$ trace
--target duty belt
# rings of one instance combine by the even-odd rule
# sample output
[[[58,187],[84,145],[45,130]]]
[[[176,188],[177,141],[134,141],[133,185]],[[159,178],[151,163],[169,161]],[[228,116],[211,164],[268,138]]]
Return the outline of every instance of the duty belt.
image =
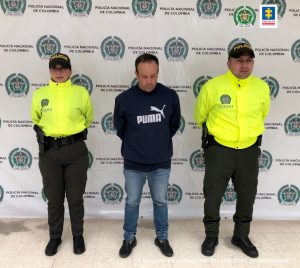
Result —
[[[214,136],[210,135],[208,135],[207,140],[207,147],[209,147],[211,145],[216,145],[222,147],[231,149],[236,150],[235,148],[228,147],[223,145],[219,143],[215,140]],[[256,142],[250,146],[246,148],[245,149],[256,146],[260,146],[261,145],[262,135],[260,135],[259,137],[258,135]],[[238,150],[242,150],[244,149],[240,149]]]
[[[58,148],[63,146],[67,146],[72,144],[79,140],[83,140],[83,133],[81,132],[79,133],[65,137],[57,138],[50,137],[46,137],[48,143],[50,147]]]

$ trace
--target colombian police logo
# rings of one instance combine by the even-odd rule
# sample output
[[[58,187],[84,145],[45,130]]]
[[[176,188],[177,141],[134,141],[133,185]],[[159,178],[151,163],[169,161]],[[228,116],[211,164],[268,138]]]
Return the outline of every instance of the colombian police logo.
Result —
[[[37,51],[40,58],[45,59],[49,59],[51,55],[55,54],[60,52],[61,46],[59,41],[55,36],[51,35],[43,35],[37,42]]]
[[[291,56],[292,56],[294,62],[300,62],[300,39],[298,39],[292,46],[291,52]]]
[[[240,27],[249,27],[253,25],[254,25],[256,18],[256,14],[254,9],[248,6],[243,6],[236,8],[233,15],[235,24]]]
[[[167,194],[168,204],[179,204],[182,198],[182,189],[176,184],[170,184],[168,185]]]
[[[179,128],[176,133],[177,134],[181,135],[182,134],[183,134],[185,127],[185,123],[186,125],[185,120],[182,115],[180,119],[180,124]]]
[[[103,187],[101,191],[101,195],[102,199],[105,204],[117,204],[121,202],[123,197],[123,190],[120,185],[119,185],[115,183],[108,183]]]
[[[295,205],[298,203],[300,196],[300,192],[299,188],[294,185],[284,185],[284,186],[280,188],[277,195],[279,203],[282,205]]]
[[[26,7],[26,0],[2,0],[1,2],[1,6],[3,11],[5,15],[23,15],[25,11]]]
[[[212,79],[212,77],[210,76],[201,76],[199,77],[198,77],[195,81],[193,85],[193,92],[195,97],[197,97],[200,92],[202,87],[208,80]]]
[[[49,102],[49,100],[47,99],[42,99],[41,102],[41,107],[43,107],[48,106]]]
[[[136,85],[138,85],[138,79],[136,78],[134,78],[131,83],[131,87],[132,87]]]
[[[220,14],[222,6],[221,0],[198,0],[197,5],[197,10],[198,14],[201,18],[208,19],[216,19]]]
[[[0,201],[1,203],[4,197],[4,190],[2,186],[0,184]]]
[[[92,1],[90,0],[67,0],[67,8],[69,13],[73,16],[88,16],[91,10],[92,5]]]
[[[104,132],[104,133],[109,134],[115,134],[116,132],[116,130],[113,123],[113,115],[110,111],[110,113],[105,114],[102,119],[101,122],[102,128]]]
[[[88,152],[88,157],[89,161],[88,168],[91,168],[93,163],[93,156],[89,150]]]
[[[231,102],[231,97],[229,95],[225,94],[220,97],[220,102],[223,104],[230,104]]]
[[[6,90],[9,96],[16,97],[24,97],[28,94],[29,88],[30,87],[29,80],[22,74],[18,73],[14,73],[10,75],[9,75],[6,80],[5,83]]]
[[[201,149],[194,151],[191,155],[189,160],[192,170],[197,171],[201,171],[205,170],[204,151]]]
[[[236,38],[230,42],[228,46],[227,51],[229,53],[235,45],[241,43],[245,43],[250,45],[250,43],[247,39],[243,38]]]
[[[12,168],[18,170],[23,170],[28,169],[31,167],[32,161],[32,157],[31,153],[27,150],[23,148],[16,148],[10,152],[9,157],[9,162]]]
[[[92,93],[93,87],[93,83],[91,79],[87,76],[83,74],[77,74],[71,77],[71,79],[72,83],[78,85],[85,87],[89,93],[90,94]]]
[[[269,86],[270,90],[270,96],[272,100],[274,100],[278,94],[279,90],[279,84],[277,80],[273,77],[269,76],[265,76],[260,79],[264,80]]]
[[[273,159],[272,160],[272,155],[267,151],[263,150],[260,155],[258,159],[259,167],[259,171],[268,171],[271,167]]]
[[[285,120],[284,125],[286,134],[292,136],[299,136],[300,134],[300,114],[292,114]]]
[[[222,201],[223,204],[231,205],[234,204],[237,198],[237,195],[232,184],[229,184],[223,196]]]
[[[45,193],[44,186],[41,191],[41,196],[45,203],[46,201],[47,203],[47,199]]]
[[[269,5],[267,4],[273,5],[277,5],[278,20],[279,19],[280,19],[284,16],[286,9],[286,4],[285,0],[263,0],[262,3],[262,5]]]
[[[179,37],[172,37],[174,38],[170,38],[166,43],[164,47],[164,50],[166,58],[170,61],[184,61],[187,56],[189,47],[188,46],[187,42],[183,39]]]
[[[132,8],[135,15],[141,17],[151,17],[155,14],[157,6],[157,1],[155,0],[133,0],[132,3]]]
[[[109,36],[104,39],[101,44],[101,53],[104,59],[107,60],[121,60],[124,55],[125,51],[125,47],[124,43],[119,37],[113,36]]]

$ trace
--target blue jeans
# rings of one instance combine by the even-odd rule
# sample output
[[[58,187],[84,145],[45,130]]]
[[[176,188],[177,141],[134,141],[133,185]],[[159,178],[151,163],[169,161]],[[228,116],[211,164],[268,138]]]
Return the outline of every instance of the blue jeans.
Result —
[[[137,230],[137,224],[139,216],[139,207],[142,195],[142,190],[147,178],[153,203],[154,224],[155,226],[157,238],[161,240],[167,239],[168,235],[168,218],[167,195],[167,190],[169,179],[170,169],[159,169],[148,172],[143,172],[132,170],[124,169],[123,173],[125,178],[125,190],[127,194],[125,206],[124,225],[123,227],[124,231],[124,240],[133,240]]]

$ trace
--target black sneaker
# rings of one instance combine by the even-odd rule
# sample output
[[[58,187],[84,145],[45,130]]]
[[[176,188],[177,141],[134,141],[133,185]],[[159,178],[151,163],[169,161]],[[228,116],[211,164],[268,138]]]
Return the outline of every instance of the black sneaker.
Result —
[[[128,257],[131,253],[133,248],[136,246],[137,242],[136,238],[134,236],[134,239],[132,241],[128,240],[123,240],[123,242],[122,246],[119,251],[119,256],[123,258],[124,258]]]
[[[61,243],[62,242],[61,238],[51,238],[48,243],[45,249],[45,254],[48,256],[52,256],[56,254],[57,252],[58,247]]]
[[[86,250],[83,236],[74,236],[73,239],[73,250],[74,254],[81,254],[85,252],[85,250]]]
[[[161,251],[165,256],[169,257],[173,256],[173,250],[169,244],[169,241],[167,239],[163,240],[160,241],[158,238],[155,238],[155,245],[159,247]]]
[[[258,257],[258,252],[255,246],[253,245],[248,237],[244,238],[232,237],[232,241],[231,239],[232,244],[238,247],[248,256],[254,258]]]
[[[206,256],[212,256],[214,254],[215,250],[215,248],[218,244],[218,237],[206,237],[203,243],[202,242],[201,250],[202,254]]]

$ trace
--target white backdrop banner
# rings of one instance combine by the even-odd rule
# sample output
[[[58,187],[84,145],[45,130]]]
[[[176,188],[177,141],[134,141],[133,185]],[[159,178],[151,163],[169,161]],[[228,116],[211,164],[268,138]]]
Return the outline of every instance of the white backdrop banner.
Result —
[[[123,170],[123,160],[120,154],[120,139],[116,136],[112,120],[115,96],[135,84],[134,61],[139,54],[146,52],[154,54],[160,59],[159,82],[169,86],[178,92],[182,108],[182,120],[180,129],[173,139],[174,151],[168,194],[170,218],[185,218],[202,217],[204,197],[202,187],[205,168],[201,143],[201,131],[193,120],[193,111],[196,97],[206,81],[225,72],[228,51],[239,39],[251,43],[256,53],[254,74],[269,83],[272,101],[270,113],[266,120],[259,163],[260,169],[258,190],[254,210],[254,217],[268,219],[300,219],[300,149],[300,0],[295,0],[146,0],[1,0],[0,23],[0,217],[47,217],[47,207],[38,165],[38,150],[30,114],[31,97],[34,90],[49,82],[48,59],[54,53],[61,52],[70,55],[73,70],[72,79],[74,83],[84,85],[90,93],[94,105],[95,117],[89,129],[88,144],[90,160],[86,190],[84,194],[86,217],[122,218],[125,199]],[[272,9],[265,14],[260,14],[261,4],[277,4],[278,27],[273,29],[260,28],[261,15],[265,18],[272,18]],[[224,195],[221,211],[222,217],[231,217],[235,210],[236,194],[230,182]],[[152,204],[149,189],[145,184],[141,206],[140,217],[152,217]]]

